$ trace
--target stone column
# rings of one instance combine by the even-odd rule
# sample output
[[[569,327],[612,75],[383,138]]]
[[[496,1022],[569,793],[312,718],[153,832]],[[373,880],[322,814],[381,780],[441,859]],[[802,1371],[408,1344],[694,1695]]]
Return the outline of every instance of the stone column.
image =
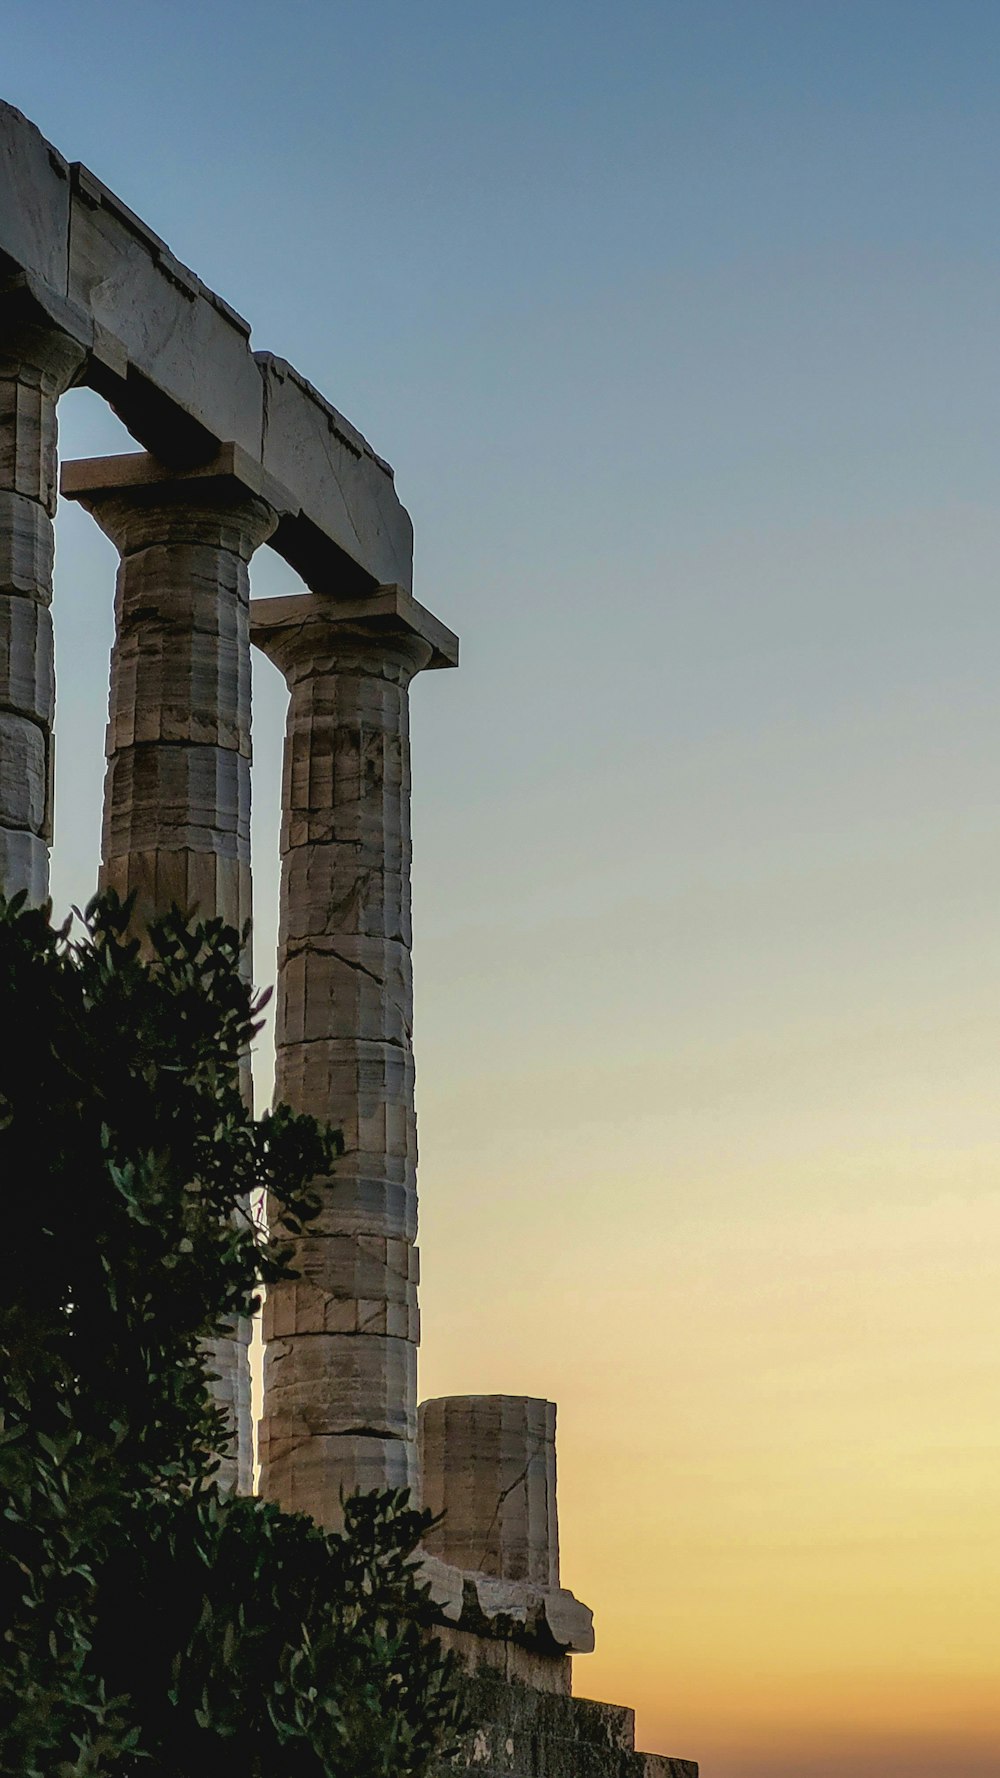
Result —
[[[291,692],[284,754],[281,911],[278,960],[276,1097],[341,1129],[346,1149],[322,1187],[321,1217],[293,1244],[297,1279],[269,1290],[264,1310],[265,1394],[261,1438],[262,1492],[288,1510],[303,1510],[328,1527],[338,1523],[341,1493],[416,1485],[417,1219],[411,964],[408,685],[421,668],[456,664],[457,640],[400,589],[382,588],[370,598],[348,603],[319,595],[254,602],[252,637],[284,673]]]
[[[422,1403],[419,1409],[423,1506],[444,1517],[424,1541],[428,1553],[453,1566],[550,1591],[560,1588],[556,1485],[555,1404],[544,1399],[494,1395],[439,1398]]]
[[[251,917],[250,830],[250,762],[249,559],[278,523],[261,471],[231,446],[201,470],[172,474],[146,453],[66,464],[62,492],[85,505],[121,553],[116,589],[116,631],[112,657],[100,884],[124,897],[134,894],[137,929],[174,905],[204,917],[220,917],[241,932]],[[223,1460],[220,1485],[252,1488],[252,1437],[248,1356],[250,1322],[241,1318],[232,1338],[213,1343],[214,1397],[228,1412],[237,1434],[237,1454]],[[252,1096],[248,1057],[242,1082],[248,1099]],[[244,947],[245,974],[250,977],[250,943]]]
[[[48,897],[49,848],[52,826],[54,667],[51,606],[56,492],[57,398],[71,385],[85,358],[83,348],[41,317],[35,318],[20,292],[0,298],[0,887],[9,897],[24,889],[34,904]]]

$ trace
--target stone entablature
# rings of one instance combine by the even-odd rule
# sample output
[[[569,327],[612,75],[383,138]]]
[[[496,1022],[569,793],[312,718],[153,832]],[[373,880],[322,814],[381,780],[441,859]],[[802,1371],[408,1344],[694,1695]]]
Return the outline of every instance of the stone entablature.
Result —
[[[81,163],[69,163],[16,109],[0,102],[0,269],[13,275],[41,318],[78,349],[84,358],[79,378],[107,398],[135,438],[165,464],[178,468],[209,460],[223,445],[236,445],[285,491],[286,500],[272,545],[311,585],[317,572],[365,586],[412,583],[412,525],[393,487],[392,470],[352,425],[282,357],[251,350],[249,324],[173,255],[164,242]]]
[[[336,1526],[343,1491],[407,1484],[446,1520],[431,1533],[423,1563],[446,1641],[483,1680],[475,1694],[484,1724],[465,1763],[528,1778],[696,1778],[696,1766],[634,1753],[630,1713],[570,1699],[570,1654],[593,1648],[592,1614],[560,1584],[553,1403],[508,1395],[417,1402],[418,1266],[410,905],[408,685],[418,672],[457,665],[458,639],[412,596],[412,530],[384,460],[286,361],[250,350],[250,327],[84,167],[66,162],[18,112],[0,102],[0,889],[45,901],[52,826],[53,655],[51,613],[58,398],[74,383],[87,383],[111,403],[143,450],[63,466],[62,493],[86,506],[118,549],[100,882],[135,898],[136,930],[172,905],[243,928],[252,916],[250,642],[279,665],[290,691],[282,792],[282,873],[276,1002],[277,1096],[344,1131],[344,1150],[320,1188],[321,1215],[298,1240],[299,1277],[271,1291],[265,1310],[265,1396],[260,1448],[262,1492],[283,1506]],[[244,1490],[253,1485],[246,1323],[212,1347],[217,1393],[238,1437],[220,1479]],[[298,596],[251,602],[248,563],[265,543],[286,557],[308,589]]]

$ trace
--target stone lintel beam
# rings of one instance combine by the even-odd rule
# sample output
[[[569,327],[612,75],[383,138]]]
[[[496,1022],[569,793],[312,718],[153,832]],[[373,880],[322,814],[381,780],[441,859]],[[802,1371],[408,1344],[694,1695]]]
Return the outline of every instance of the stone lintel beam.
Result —
[[[324,651],[324,634],[353,629],[376,636],[410,638],[428,645],[430,652],[426,668],[442,668],[458,666],[459,639],[400,585],[379,586],[372,595],[349,599],[333,598],[325,594],[311,593],[251,601],[251,642],[272,658],[288,659],[291,654],[301,652],[305,658]]]
[[[67,161],[19,111],[0,101],[0,281],[18,274],[62,329],[88,353],[81,377],[109,401],[135,438],[163,461],[178,467],[208,459],[227,441],[234,441],[293,494],[275,537],[275,547],[311,582],[312,572],[354,576],[359,585],[411,584],[413,526],[395,491],[392,470],[355,428],[284,359],[251,349],[250,323],[173,255],[165,243],[85,166]]]

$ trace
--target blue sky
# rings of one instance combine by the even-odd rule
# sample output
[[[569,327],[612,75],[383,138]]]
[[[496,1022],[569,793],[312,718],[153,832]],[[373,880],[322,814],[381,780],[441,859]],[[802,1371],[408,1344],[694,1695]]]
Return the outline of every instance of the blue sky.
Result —
[[[978,0],[475,4],[56,3],[4,8],[1,89],[71,158],[84,160],[253,323],[255,344],[291,358],[388,456],[416,526],[416,595],[462,634],[462,670],[418,680],[413,693],[416,964],[425,1274],[425,1393],[498,1387],[559,1395],[566,1578],[597,1607],[600,1647],[579,1689],[638,1702],[646,1745],[702,1754],[708,1778],[832,1778],[835,1773],[977,1778],[996,1767],[988,1618],[975,1587],[997,1573],[995,1374],[983,1360],[996,1279],[997,560],[1000,11]],[[81,511],[59,516],[57,907],[88,896],[95,872],[114,553]],[[281,688],[262,662],[254,692],[258,976],[272,969]],[[128,447],[95,397],[71,393],[60,415],[68,455]],[[257,594],[295,584],[265,550],[253,566]],[[806,1548],[812,1611],[794,1597]],[[669,1590],[699,1611],[662,1611]]]

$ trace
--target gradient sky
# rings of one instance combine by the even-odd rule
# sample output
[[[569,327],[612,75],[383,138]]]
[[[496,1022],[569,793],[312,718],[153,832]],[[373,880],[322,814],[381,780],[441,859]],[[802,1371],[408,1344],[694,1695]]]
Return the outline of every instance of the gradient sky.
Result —
[[[507,1],[321,0],[6,4],[0,86],[70,158],[83,159],[253,322],[255,343],[291,358],[390,458],[417,529],[416,594],[463,636],[462,670],[419,679],[413,692],[416,973],[425,1332],[421,1392],[524,1391],[559,1400],[564,1580],[597,1610],[598,1653],[577,1663],[577,1690],[637,1705],[641,1746],[699,1757],[708,1778],[995,1778],[1000,1768],[1000,1417],[998,1413],[997,712],[1000,413],[997,380],[1000,10],[988,0]],[[83,512],[64,509],[59,525],[57,910],[89,896],[96,868],[114,553]],[[261,661],[254,705],[258,979],[273,977],[281,686]],[[67,455],[129,447],[97,398],[78,391],[61,408]],[[291,574],[265,550],[253,565],[255,593],[292,588]]]

